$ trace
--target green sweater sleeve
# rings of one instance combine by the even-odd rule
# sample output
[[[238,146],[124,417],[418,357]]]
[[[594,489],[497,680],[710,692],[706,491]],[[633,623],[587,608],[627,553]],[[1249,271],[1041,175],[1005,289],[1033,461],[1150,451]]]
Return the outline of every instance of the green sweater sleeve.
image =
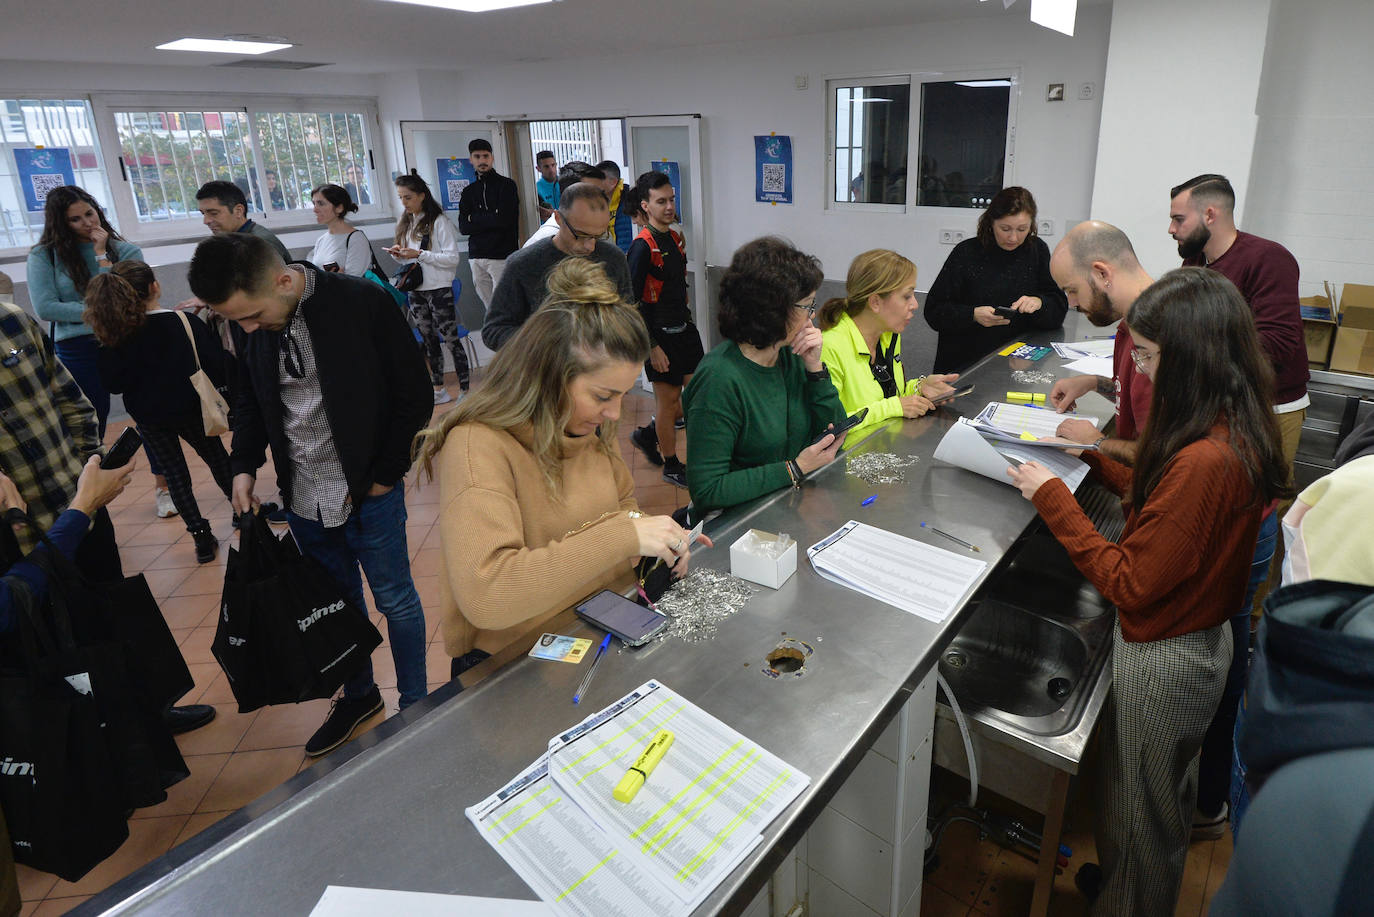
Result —
[[[742,431],[742,416],[739,410],[730,410],[729,405],[718,402],[708,390],[705,397],[691,407],[687,442],[689,491],[694,507],[702,512],[739,504],[790,484],[791,479],[783,460],[756,467],[733,469],[733,456]]]

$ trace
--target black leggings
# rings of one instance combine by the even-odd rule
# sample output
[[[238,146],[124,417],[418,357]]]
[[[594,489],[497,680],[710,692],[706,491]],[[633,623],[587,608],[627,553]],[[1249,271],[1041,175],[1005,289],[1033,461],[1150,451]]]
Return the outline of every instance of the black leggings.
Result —
[[[171,498],[188,530],[194,531],[206,524],[193,493],[191,478],[180,443],[184,439],[208,465],[216,483],[228,499],[232,496],[232,476],[228,455],[219,437],[206,436],[199,416],[177,424],[152,426],[139,423],[137,428],[144,439],[145,448],[157,463],[166,479]]]

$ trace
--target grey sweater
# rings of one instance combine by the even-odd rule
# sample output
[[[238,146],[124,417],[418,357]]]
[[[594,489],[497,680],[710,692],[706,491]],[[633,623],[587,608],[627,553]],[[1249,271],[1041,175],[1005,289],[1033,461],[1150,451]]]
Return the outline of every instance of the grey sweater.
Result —
[[[556,247],[552,239],[547,239],[517,251],[505,261],[505,267],[495,291],[481,332],[484,345],[493,350],[498,349],[518,331],[521,326],[542,303],[547,293],[546,278],[555,265],[568,256]],[[598,240],[592,253],[587,258],[602,265],[626,302],[634,302],[626,256],[614,245]]]

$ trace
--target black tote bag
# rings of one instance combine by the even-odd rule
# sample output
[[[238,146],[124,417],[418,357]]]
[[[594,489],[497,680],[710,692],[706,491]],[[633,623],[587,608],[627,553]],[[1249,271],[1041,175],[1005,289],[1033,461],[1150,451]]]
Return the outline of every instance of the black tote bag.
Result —
[[[109,732],[93,695],[84,691],[99,679],[91,677],[85,660],[70,651],[60,651],[35,612],[26,588],[15,588],[19,637],[7,640],[7,657],[21,661],[0,671],[0,802],[9,830],[15,861],[75,882],[119,847],[128,836],[124,804],[120,794],[111,791]]]

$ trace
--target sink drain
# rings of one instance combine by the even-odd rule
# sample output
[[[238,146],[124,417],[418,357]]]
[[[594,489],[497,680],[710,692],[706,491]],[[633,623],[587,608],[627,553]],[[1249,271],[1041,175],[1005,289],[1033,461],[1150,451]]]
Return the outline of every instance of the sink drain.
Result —
[[[1048,681],[1046,690],[1048,694],[1052,699],[1060,701],[1064,700],[1072,691],[1073,684],[1069,679],[1061,677],[1055,677]]]
[[[946,665],[952,668],[963,668],[967,663],[967,658],[963,652],[955,650],[946,653],[943,658]]]

